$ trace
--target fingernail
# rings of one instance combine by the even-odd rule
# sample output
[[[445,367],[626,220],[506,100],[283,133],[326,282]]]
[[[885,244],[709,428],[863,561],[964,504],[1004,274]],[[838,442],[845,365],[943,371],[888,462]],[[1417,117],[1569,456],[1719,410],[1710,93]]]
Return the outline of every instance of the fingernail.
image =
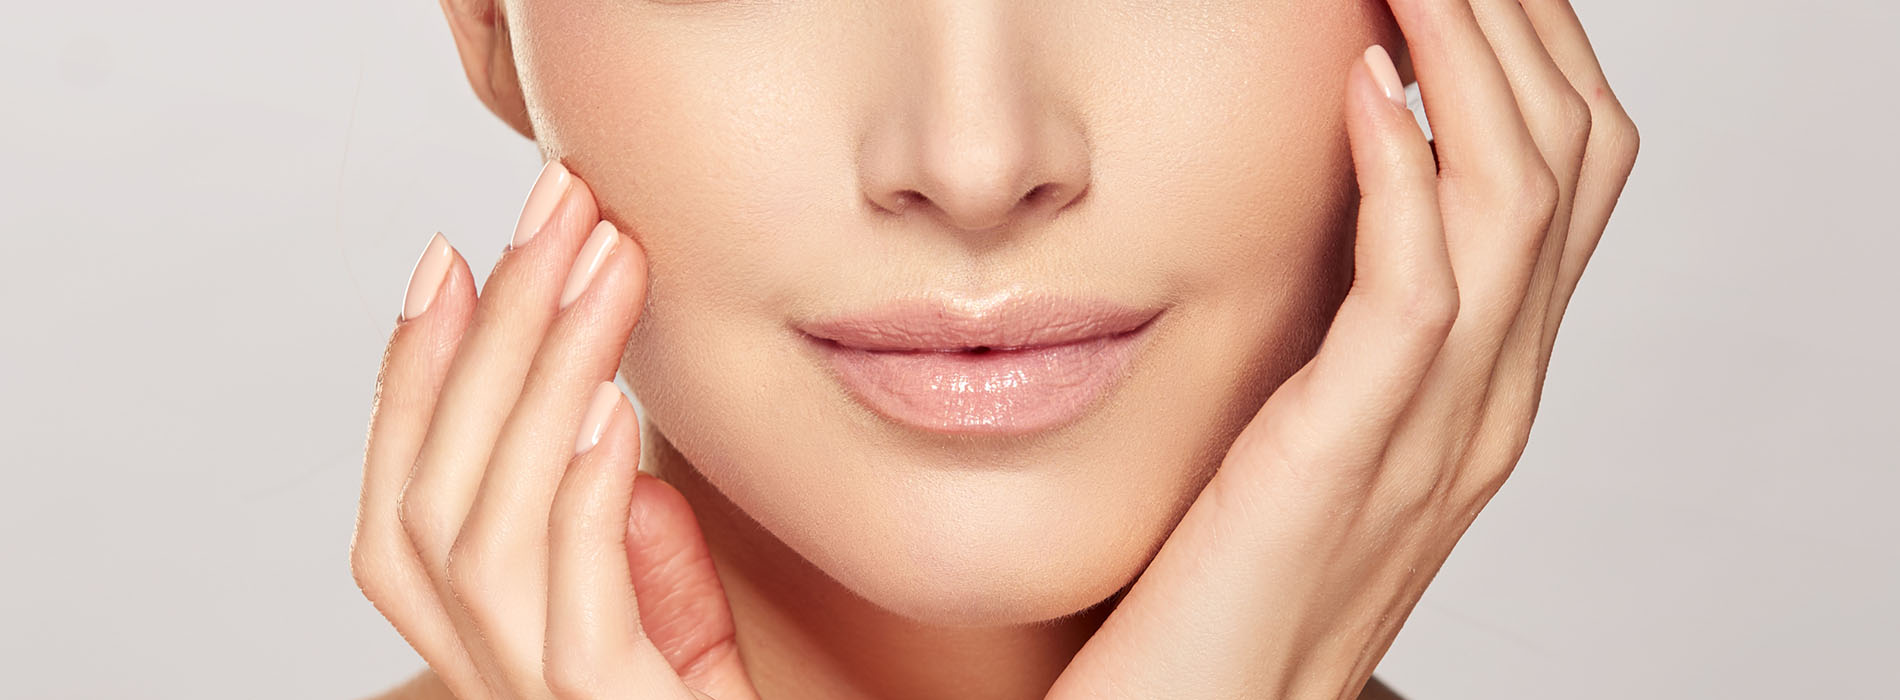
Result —
[[[400,320],[404,321],[416,318],[427,310],[437,295],[453,260],[453,250],[443,235],[438,232],[432,238],[412,270],[404,300]]]
[[[565,309],[583,294],[600,267],[613,251],[619,235],[617,230],[610,222],[603,220],[595,228],[578,255],[567,279],[558,308]]]
[[[545,224],[571,183],[571,174],[557,159],[546,163],[537,178],[524,205],[509,247],[517,248],[525,244],[535,236]]]
[[[1396,105],[1405,107],[1404,89],[1395,66],[1389,53],[1380,45],[1374,44],[1365,51],[1364,59],[1385,97]]]
[[[581,424],[581,428],[575,446],[575,455],[583,454],[599,443],[621,397],[621,393],[615,384],[610,381],[601,383],[595,390]]]

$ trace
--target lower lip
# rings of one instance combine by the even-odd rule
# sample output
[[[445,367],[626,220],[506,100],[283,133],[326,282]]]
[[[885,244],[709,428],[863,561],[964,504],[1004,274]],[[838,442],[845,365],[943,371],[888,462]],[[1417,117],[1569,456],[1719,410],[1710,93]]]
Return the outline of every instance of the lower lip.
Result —
[[[1025,434],[1049,430],[1071,422],[1089,410],[1125,374],[1148,323],[1132,331],[1060,345],[981,352],[893,352],[861,350],[819,340],[837,377],[855,397],[879,414],[905,425],[936,432],[959,434]]]

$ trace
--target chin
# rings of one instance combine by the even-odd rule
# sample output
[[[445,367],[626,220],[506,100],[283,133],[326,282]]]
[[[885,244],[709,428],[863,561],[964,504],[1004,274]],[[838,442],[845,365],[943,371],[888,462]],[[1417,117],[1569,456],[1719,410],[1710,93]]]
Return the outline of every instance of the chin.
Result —
[[[902,494],[864,494],[851,517],[831,521],[838,526],[798,532],[794,548],[849,590],[891,613],[928,625],[950,627],[987,627],[1035,624],[1079,613],[1111,597],[1137,577],[1179,516],[1169,508],[1155,508],[1156,504],[1118,504],[1090,500],[1092,493],[1058,477],[1059,468],[1046,471],[985,471],[943,472],[919,479]],[[901,512],[883,508],[883,504],[903,504]]]
[[[1081,613],[1114,596],[1138,577],[1178,521],[1215,466],[1181,459],[1180,445],[1140,430],[1083,436],[1082,442],[1038,448],[904,451],[883,443],[848,440],[826,447],[822,437],[789,433],[749,445],[770,445],[750,454],[738,443],[693,438],[722,432],[718,429],[694,428],[667,438],[711,487],[778,543],[850,593],[890,613],[923,624],[942,627],[989,627],[1037,624]],[[717,421],[717,411],[697,414]]]

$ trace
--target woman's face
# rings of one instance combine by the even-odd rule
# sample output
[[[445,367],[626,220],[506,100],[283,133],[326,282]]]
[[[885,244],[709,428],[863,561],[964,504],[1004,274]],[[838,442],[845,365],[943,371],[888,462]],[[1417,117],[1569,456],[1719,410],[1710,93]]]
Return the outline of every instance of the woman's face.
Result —
[[[605,215],[642,243],[651,261],[648,305],[621,367],[656,431],[752,519],[850,590],[902,616],[949,625],[1042,621],[1086,609],[1132,581],[1215,469],[1232,439],[1278,383],[1311,356],[1349,279],[1354,188],[1340,111],[1345,70],[1370,42],[1395,43],[1383,3],[1363,0],[1116,0],[880,2],[829,0],[510,0],[503,6],[519,81],[536,140],[591,184]],[[972,388],[953,357],[892,390],[945,420],[934,426],[904,419],[890,394],[869,397],[833,368],[842,353],[808,333],[817,320],[877,311],[896,301],[920,299],[981,318],[987,302],[1040,295],[1113,303],[1153,317],[1128,343],[1129,361],[1067,393],[1054,411],[993,386]],[[1068,381],[1060,368],[1031,368],[1030,384]]]

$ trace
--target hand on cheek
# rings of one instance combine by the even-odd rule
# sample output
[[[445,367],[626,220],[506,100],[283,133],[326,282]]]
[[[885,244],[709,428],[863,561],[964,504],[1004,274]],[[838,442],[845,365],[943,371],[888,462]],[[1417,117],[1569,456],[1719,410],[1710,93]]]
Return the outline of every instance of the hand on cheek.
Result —
[[[637,244],[600,216],[590,189],[557,161],[546,166],[529,196],[507,250],[478,296],[465,263],[440,234],[432,239],[415,271],[378,380],[351,566],[360,587],[458,698],[634,697],[691,698],[715,691],[722,700],[756,697],[732,648],[731,615],[690,511],[669,485],[636,475],[640,438],[632,407],[611,382],[643,305],[647,261]]]
[[[1390,0],[1410,44],[1436,141],[1429,145],[1405,105],[1397,74],[1384,50],[1374,46],[1347,71],[1346,121],[1361,193],[1353,285],[1315,358],[1278,388],[1233,445],[1215,476],[1123,601],[1059,679],[1051,697],[1335,698],[1356,696],[1458,539],[1516,466],[1529,435],[1559,319],[1635,161],[1636,131],[1607,88],[1574,14],[1564,0]]]

